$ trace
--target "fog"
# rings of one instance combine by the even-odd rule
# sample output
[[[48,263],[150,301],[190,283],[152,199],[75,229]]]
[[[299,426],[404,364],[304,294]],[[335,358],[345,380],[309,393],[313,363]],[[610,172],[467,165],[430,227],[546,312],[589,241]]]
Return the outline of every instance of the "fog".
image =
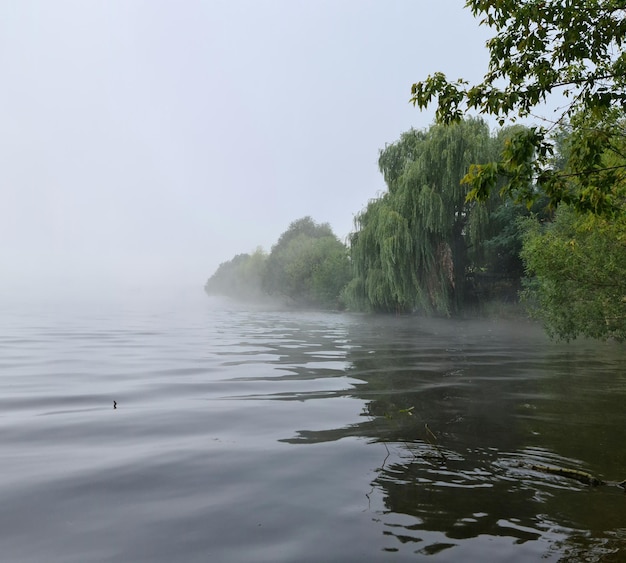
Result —
[[[0,232],[1,296],[106,293],[144,294],[167,288],[197,292],[220,263],[260,245],[268,250],[291,221],[306,215],[330,224],[342,240],[350,231],[354,215],[385,186],[377,168],[378,150],[411,127],[426,127],[432,122],[433,112],[420,112],[408,103],[411,84],[435,71],[476,81],[486,69],[488,30],[481,29],[460,0],[345,0],[187,1],[39,1],[1,2],[0,95]]]

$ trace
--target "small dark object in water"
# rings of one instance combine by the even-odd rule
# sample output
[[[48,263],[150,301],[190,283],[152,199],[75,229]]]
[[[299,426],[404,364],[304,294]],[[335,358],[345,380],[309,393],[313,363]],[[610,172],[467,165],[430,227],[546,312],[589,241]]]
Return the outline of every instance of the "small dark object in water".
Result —
[[[118,408],[117,407],[117,403],[114,399],[113,404],[114,409]]]
[[[558,475],[576,480],[580,482],[594,487],[599,486],[606,485],[607,483],[585,472],[577,470],[558,467],[553,467],[541,465],[531,464],[530,467],[532,470],[545,472]]]

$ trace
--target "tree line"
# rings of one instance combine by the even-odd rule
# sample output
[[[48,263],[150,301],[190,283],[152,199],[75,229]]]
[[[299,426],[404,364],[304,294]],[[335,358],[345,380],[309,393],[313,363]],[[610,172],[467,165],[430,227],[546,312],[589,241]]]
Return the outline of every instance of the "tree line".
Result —
[[[461,181],[473,162],[496,158],[522,127],[517,125],[492,132],[481,118],[470,118],[448,125],[435,124],[425,130],[410,130],[380,151],[379,167],[388,189],[379,197],[373,199],[356,215],[354,229],[344,245],[327,224],[317,224],[310,216],[292,222],[267,254],[261,248],[250,254],[240,254],[221,265],[205,285],[206,292],[253,300],[268,295],[295,306],[379,312],[457,315],[493,299],[515,301],[520,293],[534,313],[542,319],[551,334],[564,338],[580,336],[625,338],[626,334],[626,213],[608,217],[590,211],[581,212],[566,203],[550,210],[547,196],[541,194],[530,206],[494,191],[483,202],[468,198],[470,187]],[[555,133],[556,152],[551,163],[556,169],[568,170],[571,125]],[[626,182],[617,182],[613,189],[623,194]],[[606,158],[615,161],[613,153]]]
[[[450,82],[439,72],[412,86],[412,102],[419,107],[437,105],[436,122],[425,130],[409,130],[379,152],[379,167],[387,189],[356,215],[354,229],[344,246],[327,224],[317,225],[309,216],[292,223],[267,255],[261,249],[250,255],[240,255],[221,265],[205,286],[209,293],[279,296],[292,304],[360,311],[455,315],[490,299],[515,299],[521,294],[531,312],[542,320],[551,336],[567,339],[583,336],[626,340],[626,52],[626,13],[621,2],[588,0],[582,3],[470,0],[465,5],[496,33],[487,43],[490,54],[489,68],[482,83]],[[570,100],[559,115],[542,127],[515,124],[516,117],[526,117],[556,88]],[[468,116],[468,112],[495,116],[501,127],[493,133],[482,118]]]
[[[291,223],[267,255],[260,247],[253,254],[239,254],[231,260],[221,264],[205,285],[205,291],[210,294],[224,295],[242,300],[258,300],[264,298],[279,299],[287,305],[328,309],[342,308],[341,292],[351,277],[350,264],[347,248],[337,237],[327,223],[319,224],[308,216]]]

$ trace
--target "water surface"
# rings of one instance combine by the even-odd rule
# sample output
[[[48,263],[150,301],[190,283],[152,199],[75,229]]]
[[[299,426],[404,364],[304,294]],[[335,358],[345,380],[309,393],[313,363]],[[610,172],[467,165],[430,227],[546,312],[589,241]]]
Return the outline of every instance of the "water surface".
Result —
[[[86,304],[5,304],[0,307],[0,434],[3,465],[0,486],[0,541],[2,560],[18,562],[161,561],[313,562],[326,561],[621,561],[626,555],[626,496],[616,485],[593,488],[573,480],[531,469],[532,464],[578,469],[612,481],[626,479],[626,453],[622,441],[626,418],[625,347],[614,344],[550,342],[537,327],[526,321],[459,321],[246,309],[201,297],[188,301],[108,300]]]

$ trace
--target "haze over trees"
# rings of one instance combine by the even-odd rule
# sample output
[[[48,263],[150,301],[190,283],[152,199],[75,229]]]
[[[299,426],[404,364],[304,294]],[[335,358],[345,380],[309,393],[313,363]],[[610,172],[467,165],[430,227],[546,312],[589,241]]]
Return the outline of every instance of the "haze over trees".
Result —
[[[221,264],[205,285],[205,291],[210,294],[227,296],[250,301],[271,297],[285,304],[303,307],[314,307],[328,309],[341,308],[340,293],[350,278],[350,267],[346,247],[336,236],[328,224],[318,224],[308,216],[291,223],[287,230],[283,233],[268,255],[259,249],[253,254],[239,254],[229,261]]]
[[[450,81],[440,72],[412,85],[412,102],[420,108],[436,104],[436,123],[426,130],[409,130],[379,152],[379,168],[388,189],[357,214],[347,250],[327,224],[317,225],[309,216],[293,222],[268,254],[241,255],[222,265],[207,284],[207,291],[276,295],[294,305],[320,307],[346,307],[358,311],[455,315],[485,299],[516,297],[523,280],[525,300],[553,336],[566,339],[582,336],[626,340],[626,52],[626,7],[621,0],[586,0],[579,2],[512,0],[468,0],[466,4],[495,34],[487,43],[491,61],[482,82],[472,85],[463,80]],[[560,92],[568,102],[553,119],[539,118],[532,113],[553,92]],[[481,118],[468,116],[471,111],[494,116],[502,128],[492,132]],[[540,127],[512,124],[520,117],[540,119]]]
[[[258,248],[251,254],[245,253],[237,255],[230,260],[219,265],[218,269],[208,280],[205,285],[205,290],[208,294],[217,295],[222,295],[245,301],[255,301],[263,297],[262,285],[266,270],[267,255],[262,248]]]
[[[285,297],[292,303],[307,306],[321,306],[325,308],[336,308],[340,307],[339,296],[341,291],[350,278],[350,269],[346,247],[336,236],[328,223],[317,224],[308,216],[291,223],[289,227],[280,237],[278,241],[272,248],[267,261],[267,268],[262,287],[268,294]]]

